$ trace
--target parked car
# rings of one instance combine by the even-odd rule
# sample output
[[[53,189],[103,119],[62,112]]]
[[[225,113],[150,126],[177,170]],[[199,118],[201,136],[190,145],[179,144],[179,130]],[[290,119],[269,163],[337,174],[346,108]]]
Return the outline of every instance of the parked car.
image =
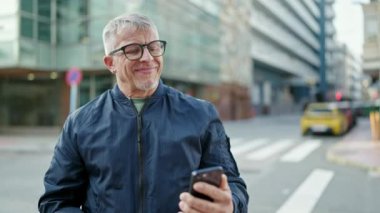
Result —
[[[352,115],[350,119],[350,113],[346,113],[342,110],[342,106],[337,102],[333,102],[329,103],[312,103],[307,106],[302,117],[301,116],[300,125],[302,134],[305,135],[309,133],[331,133],[334,135],[341,135],[349,129],[351,120],[353,122]]]

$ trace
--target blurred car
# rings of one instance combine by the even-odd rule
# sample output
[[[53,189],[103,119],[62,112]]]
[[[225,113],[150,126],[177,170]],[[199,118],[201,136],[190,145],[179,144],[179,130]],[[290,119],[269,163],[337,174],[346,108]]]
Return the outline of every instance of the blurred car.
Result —
[[[346,132],[349,128],[349,119],[347,115],[342,110],[338,103],[333,102],[331,103],[312,103],[307,106],[302,117],[300,121],[301,131],[303,135],[310,133],[331,133],[334,135],[341,135]]]

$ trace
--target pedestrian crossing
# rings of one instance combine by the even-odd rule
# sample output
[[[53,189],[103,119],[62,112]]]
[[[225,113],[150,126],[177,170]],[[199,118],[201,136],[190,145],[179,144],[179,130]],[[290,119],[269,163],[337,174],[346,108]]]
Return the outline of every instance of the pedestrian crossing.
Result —
[[[315,139],[309,139],[302,141],[295,139],[283,139],[275,140],[267,138],[246,139],[242,138],[236,138],[231,140],[231,151],[236,158],[254,161],[262,161],[277,157],[280,162],[293,163],[297,163],[302,161],[305,159],[321,146],[322,141]]]
[[[236,138],[236,139],[231,140],[231,150],[238,162],[242,160],[242,164],[247,163],[244,161],[265,161],[271,159],[273,159],[283,163],[300,163],[306,159],[322,147],[322,140],[316,139],[292,139],[288,138],[280,139],[261,138],[253,139]],[[267,212],[282,213],[309,213],[313,212],[315,207],[331,182],[335,175],[334,171],[318,168],[314,168],[307,174],[305,176],[283,202],[270,211]],[[256,212],[254,208],[251,212]]]
[[[232,147],[231,150],[234,155],[238,155],[247,151],[252,150],[258,147],[265,145],[269,142],[269,139],[261,138],[259,139],[257,139],[249,141],[242,143],[244,142],[240,142],[241,139],[238,141],[241,143],[239,143],[240,145]]]
[[[320,147],[321,143],[319,140],[309,140],[302,144],[301,144],[293,149],[283,156],[280,160],[283,162],[299,162],[303,160],[311,153],[315,150]]]
[[[258,150],[248,154],[246,158],[250,160],[265,160],[274,155],[281,152],[294,144],[295,142],[291,140],[287,139],[283,140],[281,140],[262,148]]]
[[[308,213],[312,212],[314,207],[323,193],[327,186],[330,182],[334,176],[334,172],[328,170],[318,169],[314,169],[299,187],[295,191],[275,213]]]

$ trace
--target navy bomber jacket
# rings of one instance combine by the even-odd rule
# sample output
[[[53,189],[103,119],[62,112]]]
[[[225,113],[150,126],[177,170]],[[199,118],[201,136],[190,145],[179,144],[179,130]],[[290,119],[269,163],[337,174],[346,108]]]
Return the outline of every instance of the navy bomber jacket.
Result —
[[[107,91],[70,115],[66,121],[57,143],[51,163],[44,179],[45,192],[39,200],[39,212],[66,212],[70,213],[81,212],[101,213],[116,212],[137,213],[178,212],[179,194],[188,190],[191,171],[196,169],[218,165],[222,166],[227,176],[233,197],[234,212],[247,212],[248,196],[245,183],[240,177],[238,169],[230,150],[229,139],[226,135],[222,124],[214,107],[208,102],[191,97],[165,85],[161,81],[156,91],[146,102],[141,112],[137,112],[130,99],[124,96],[117,85],[111,90]]]

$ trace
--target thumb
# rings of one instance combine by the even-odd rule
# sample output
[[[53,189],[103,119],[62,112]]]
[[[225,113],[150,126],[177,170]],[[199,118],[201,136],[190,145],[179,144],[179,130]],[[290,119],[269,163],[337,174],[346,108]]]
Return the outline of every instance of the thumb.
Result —
[[[228,182],[227,176],[224,174],[222,174],[222,178],[220,188],[225,191],[230,191],[230,188]]]

